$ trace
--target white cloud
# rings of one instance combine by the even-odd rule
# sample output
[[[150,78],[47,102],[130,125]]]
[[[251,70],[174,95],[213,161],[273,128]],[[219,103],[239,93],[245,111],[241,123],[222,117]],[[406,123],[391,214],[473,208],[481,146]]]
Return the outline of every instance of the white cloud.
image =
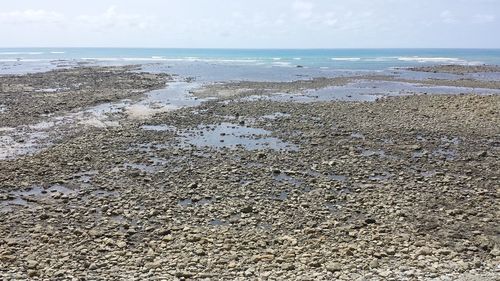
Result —
[[[155,26],[152,18],[137,14],[120,13],[115,6],[111,6],[103,13],[96,15],[81,15],[76,18],[77,23],[87,26],[100,31],[104,31],[115,28],[121,28],[144,29]]]
[[[306,20],[312,17],[313,15],[314,4],[310,2],[302,0],[298,0],[294,2],[292,6],[293,10],[297,13],[298,18],[301,19]]]
[[[488,14],[477,14],[473,16],[473,22],[476,23],[482,24],[494,22],[496,20],[496,16]]]
[[[27,9],[29,10],[5,12],[0,13],[0,22],[10,24],[34,24],[32,23],[41,24],[49,24],[60,23],[64,21],[65,17],[61,14],[53,11],[39,10]]]
[[[443,23],[449,24],[453,24],[458,22],[457,20],[451,11],[447,10],[444,10],[440,15],[440,17]]]

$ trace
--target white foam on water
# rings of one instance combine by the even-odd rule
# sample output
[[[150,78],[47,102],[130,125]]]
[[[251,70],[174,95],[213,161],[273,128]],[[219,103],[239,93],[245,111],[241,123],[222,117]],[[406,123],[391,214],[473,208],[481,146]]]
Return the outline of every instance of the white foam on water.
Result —
[[[65,54],[65,52],[63,51],[52,51],[49,53],[54,54]]]
[[[360,61],[361,59],[362,58],[354,57],[334,57],[336,58],[331,58],[331,60],[336,61]]]
[[[289,62],[273,62],[273,66],[284,67],[293,67],[293,65]]]
[[[415,56],[413,57],[398,57],[397,59],[400,61],[413,62],[426,63],[430,62],[443,63],[459,63],[463,64],[468,62],[459,58],[443,57],[421,57]]]
[[[43,52],[0,52],[0,55],[39,55],[44,54]]]

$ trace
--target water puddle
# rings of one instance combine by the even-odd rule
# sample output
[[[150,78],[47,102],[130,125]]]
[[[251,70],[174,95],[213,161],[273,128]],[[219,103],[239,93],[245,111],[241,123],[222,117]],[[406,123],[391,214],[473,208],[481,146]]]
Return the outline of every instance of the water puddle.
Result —
[[[88,171],[77,173],[72,176],[77,179],[78,179],[79,182],[85,183],[89,183],[92,181],[93,177],[97,175],[98,173],[97,171],[93,170],[92,171]]]
[[[329,175],[328,177],[333,180],[343,182],[347,180],[347,177],[342,175]]]
[[[65,91],[70,90],[70,88],[64,87],[60,88],[48,88],[40,89],[36,89],[35,92],[46,93],[53,93]]]
[[[273,200],[280,201],[284,201],[288,199],[289,192],[285,191],[281,191],[278,195],[275,195],[271,196],[272,201]]]
[[[353,132],[350,136],[355,139],[362,139],[364,140],[365,138],[363,134],[358,132]]]
[[[421,173],[422,176],[427,178],[435,176],[438,173],[434,170],[430,171],[426,171],[422,172]]]
[[[115,197],[118,195],[118,192],[114,191],[111,191],[99,189],[97,190],[95,190],[90,193],[90,196],[97,198]]]
[[[275,174],[273,177],[275,181],[282,182],[293,185],[293,186],[297,186],[297,187],[303,184],[303,181],[295,178],[286,174],[287,173],[278,173],[280,174]]]
[[[213,203],[215,200],[215,198],[204,198],[197,200],[198,199],[189,198],[185,198],[187,199],[182,199],[178,202],[180,206],[184,207],[201,206]]]
[[[6,197],[6,200],[0,201],[0,211],[11,211],[13,206],[19,206],[28,208],[33,206],[32,204],[43,200],[52,199],[60,199],[69,198],[69,196],[77,194],[77,191],[73,190],[61,185],[54,185],[48,188],[39,187],[35,187],[19,191],[10,192]]]
[[[384,157],[386,156],[385,151],[381,150],[362,149],[360,149],[360,150],[360,154],[365,157],[371,157],[373,156]]]
[[[223,221],[219,219],[212,219],[209,223],[209,225],[214,226],[224,226],[230,224],[227,222]]]
[[[255,101],[266,100],[282,102],[287,102],[287,101],[308,103],[309,102],[344,101],[372,102],[384,97],[393,96],[399,96],[421,94],[500,94],[500,90],[496,89],[443,86],[437,86],[414,83],[391,81],[386,81],[366,80],[360,79],[342,86],[334,86],[318,89],[311,89],[298,93],[293,94],[289,93],[276,93],[268,95],[260,95],[250,96],[240,99],[243,101]]]
[[[242,126],[230,123],[222,123],[218,125],[212,125],[200,126],[196,129],[181,133],[181,141],[185,144],[192,145],[198,147],[227,148],[236,148],[241,147],[250,150],[270,149],[277,150],[298,151],[298,146],[284,142],[277,138],[268,136],[272,133],[267,130]]]
[[[173,82],[168,84],[166,88],[146,93],[145,98],[140,101],[135,103],[130,100],[123,100],[119,102],[105,103],[61,116],[50,117],[48,120],[35,124],[16,127],[10,127],[0,128],[0,160],[13,159],[19,156],[28,155],[36,153],[43,149],[48,147],[67,133],[74,132],[84,127],[95,127],[99,128],[114,127],[120,126],[119,122],[111,119],[114,114],[126,112],[130,118],[144,118],[156,113],[171,110],[177,109],[188,106],[197,106],[203,101],[195,98],[188,92],[198,86],[198,84],[182,82]],[[144,126],[144,130],[149,130],[168,131],[173,128],[161,125],[162,126]],[[0,113],[6,110],[2,107],[0,107]]]
[[[454,160],[456,157],[456,152],[453,150],[452,150],[440,148],[437,149],[432,151],[432,155],[441,159],[444,159],[448,161]]]
[[[204,101],[195,97],[191,94],[191,91],[200,85],[196,83],[180,82],[176,82],[172,83],[169,83],[167,88],[152,91],[146,94],[146,98],[141,101],[126,108],[125,110],[128,115],[133,118],[143,119],[158,113],[170,111],[186,107],[192,107],[200,105]]]
[[[450,138],[446,137],[442,137],[441,139],[441,143],[442,142],[446,144],[451,144],[456,145],[460,144],[460,139],[457,137]]]

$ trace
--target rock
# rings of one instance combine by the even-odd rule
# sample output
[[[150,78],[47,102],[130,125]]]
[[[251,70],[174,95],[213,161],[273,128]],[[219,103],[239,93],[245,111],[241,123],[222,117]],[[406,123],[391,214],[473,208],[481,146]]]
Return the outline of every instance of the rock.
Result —
[[[281,266],[282,270],[293,270],[295,269],[295,265],[291,263],[283,263]]]
[[[480,158],[488,156],[488,155],[487,151],[482,151],[478,153],[477,156],[479,158]]]
[[[386,252],[387,255],[394,255],[396,253],[396,249],[394,247],[390,247],[388,248],[387,248],[385,252]]]
[[[377,268],[379,267],[379,263],[378,259],[372,259],[374,260],[370,261],[369,266],[371,268]]]
[[[496,246],[490,251],[490,253],[491,255],[496,257],[500,256],[500,247]]]
[[[28,276],[31,277],[35,277],[39,275],[39,272],[37,270],[29,269],[27,272]]]
[[[195,274],[190,272],[184,271],[177,271],[175,274],[176,277],[183,278],[190,278],[194,276]]]
[[[253,211],[253,207],[251,206],[247,206],[241,209],[242,214],[243,213],[252,213]]]
[[[331,272],[337,272],[342,270],[342,266],[341,264],[336,262],[334,262],[326,264],[325,268],[327,268],[325,269]]]
[[[162,240],[166,242],[169,242],[174,240],[173,236],[171,235],[168,235],[164,236]]]
[[[417,255],[424,256],[430,255],[432,254],[432,250],[428,247],[424,246],[425,247],[422,247],[417,251]]]
[[[92,263],[91,265],[90,263],[89,270],[95,270],[99,267],[94,263]]]
[[[49,215],[45,213],[43,213],[39,215],[39,217],[41,220],[45,220],[49,218]]]
[[[38,264],[38,262],[33,260],[28,260],[27,263],[27,267],[30,269],[36,269]]]
[[[376,222],[377,221],[373,218],[367,218],[366,220],[365,218],[365,223],[368,224],[375,224]]]

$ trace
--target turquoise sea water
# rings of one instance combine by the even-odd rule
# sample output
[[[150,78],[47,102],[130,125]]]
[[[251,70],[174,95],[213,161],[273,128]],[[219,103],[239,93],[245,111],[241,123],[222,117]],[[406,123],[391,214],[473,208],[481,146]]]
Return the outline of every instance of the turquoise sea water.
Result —
[[[146,71],[174,71],[179,74],[205,77],[209,80],[238,79],[263,79],[264,76],[271,80],[291,79],[298,76],[330,76],[347,71],[387,71],[395,68],[437,64],[493,64],[500,65],[500,49],[309,49],[170,49],[133,48],[0,48],[0,73],[17,73],[41,71],[81,63],[108,65],[139,64],[147,64]]]
[[[219,63],[237,63],[283,65],[300,65],[312,67],[319,67],[378,68],[390,66],[400,66],[427,63],[500,64],[500,49],[314,49],[310,50],[304,49],[212,49],[154,49],[132,48],[18,48],[10,49],[0,48],[0,61],[24,60],[28,61],[43,60],[84,60],[123,61],[201,61]]]

